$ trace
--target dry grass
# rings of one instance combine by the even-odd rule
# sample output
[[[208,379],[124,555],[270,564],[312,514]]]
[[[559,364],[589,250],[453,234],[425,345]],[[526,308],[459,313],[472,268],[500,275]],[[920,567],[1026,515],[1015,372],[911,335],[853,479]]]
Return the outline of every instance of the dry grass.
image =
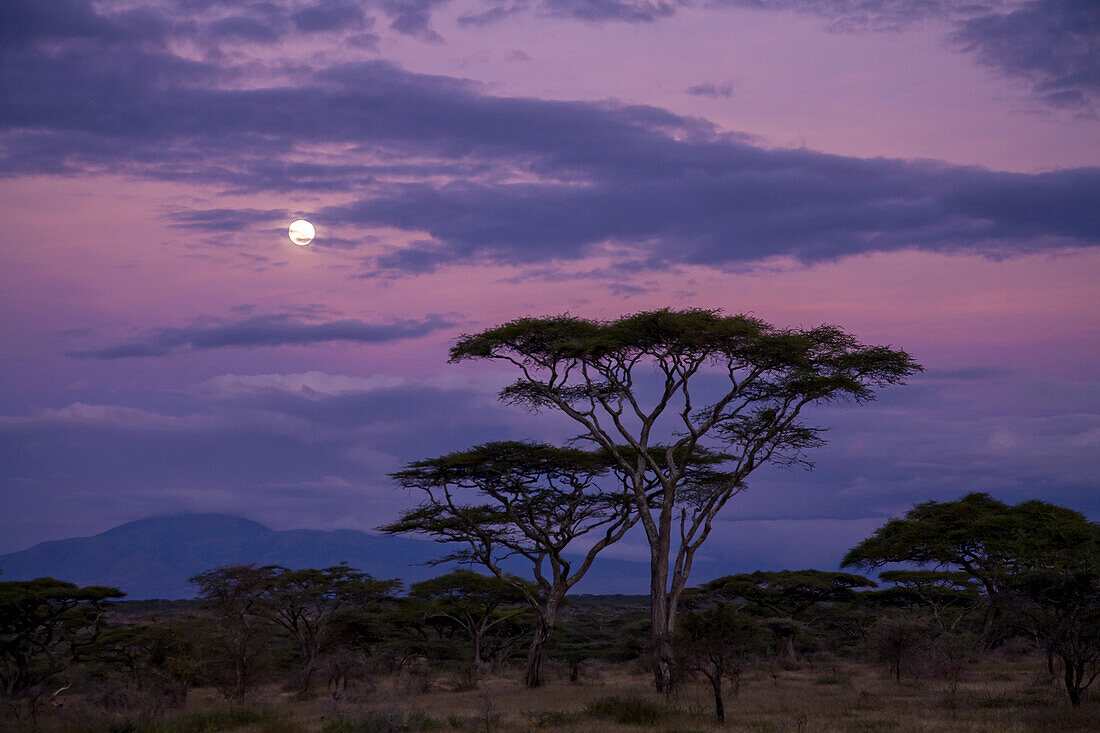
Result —
[[[670,697],[655,694],[647,675],[614,669],[576,684],[557,679],[537,690],[523,690],[516,676],[483,679],[476,689],[456,689],[456,681],[397,676],[380,680],[372,687],[355,688],[338,701],[322,694],[306,700],[272,689],[256,694],[248,707],[263,713],[263,719],[234,727],[195,730],[231,730],[243,733],[354,733],[392,730],[512,732],[516,731],[636,733],[640,731],[716,731],[787,732],[834,731],[847,733],[973,731],[1008,733],[1031,731],[1100,731],[1100,705],[1091,701],[1074,711],[1066,704],[1064,692],[1040,674],[1041,664],[1032,659],[972,664],[954,692],[944,680],[930,679],[891,681],[876,667],[850,662],[772,672],[764,669],[743,677],[739,695],[727,695],[727,723],[720,727],[714,721],[710,688],[698,682],[683,685]],[[195,690],[185,710],[172,715],[178,721],[227,707],[212,690]],[[134,733],[173,733],[185,730],[181,724],[128,729]],[[94,730],[73,726],[48,726],[56,730]],[[632,715],[645,724],[622,723]]]

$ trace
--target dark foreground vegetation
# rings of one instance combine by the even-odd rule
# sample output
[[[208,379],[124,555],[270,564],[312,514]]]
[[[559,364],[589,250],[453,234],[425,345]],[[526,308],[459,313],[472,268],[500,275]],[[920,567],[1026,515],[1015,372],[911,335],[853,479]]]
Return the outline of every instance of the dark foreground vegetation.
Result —
[[[812,570],[736,574],[687,591],[674,640],[672,691],[657,693],[653,685],[647,597],[579,596],[564,602],[538,688],[524,686],[525,657],[540,620],[512,582],[462,569],[403,589],[397,581],[375,579],[345,566],[315,570],[238,566],[216,568],[193,578],[202,598],[196,601],[119,601],[119,591],[48,580],[0,582],[0,677],[4,694],[3,731],[312,731],[709,730],[803,731],[978,730],[1097,730],[1100,707],[1087,693],[1100,668],[1100,579],[1097,526],[1074,512],[1039,501],[1007,506],[978,493],[954,502],[921,504],[851,550],[845,564],[873,568],[904,560],[910,569],[883,571],[878,582],[858,574]]]

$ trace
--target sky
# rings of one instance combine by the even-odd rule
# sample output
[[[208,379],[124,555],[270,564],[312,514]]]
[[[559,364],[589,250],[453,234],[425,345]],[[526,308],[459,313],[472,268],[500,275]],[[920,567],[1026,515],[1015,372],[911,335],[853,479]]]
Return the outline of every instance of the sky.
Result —
[[[813,452],[814,470],[760,468],[722,514],[701,558],[739,569],[834,567],[845,550],[915,503],[984,491],[1009,503],[1038,497],[1100,518],[1100,9],[1094,0],[147,0],[4,0],[0,10],[0,462],[0,553],[160,514],[222,511],[287,529],[373,529],[417,502],[386,477],[407,463],[497,439],[564,441],[578,432],[564,419],[500,405],[495,396],[515,375],[494,363],[447,363],[454,338],[527,315],[570,314],[599,320],[653,308],[709,308],[754,315],[780,328],[838,324],[866,343],[904,348],[926,371],[867,405],[829,405],[813,413],[830,444]],[[286,227],[300,217],[315,224],[317,237],[307,248],[292,244]],[[607,554],[644,560],[643,538],[630,536]]]

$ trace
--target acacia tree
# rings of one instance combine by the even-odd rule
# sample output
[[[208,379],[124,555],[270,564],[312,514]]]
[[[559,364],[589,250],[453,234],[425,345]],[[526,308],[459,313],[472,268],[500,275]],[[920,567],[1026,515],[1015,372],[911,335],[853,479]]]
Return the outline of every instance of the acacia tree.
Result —
[[[459,569],[450,573],[411,585],[410,597],[431,602],[426,610],[427,619],[442,619],[461,630],[471,640],[474,664],[477,669],[485,668],[483,649],[485,638],[491,631],[524,611],[527,596],[518,589],[525,582],[513,576],[506,579],[484,575],[465,569]],[[516,610],[515,604],[525,604]]]
[[[94,642],[100,632],[104,603],[110,599],[123,597],[124,593],[116,588],[98,586],[80,587],[72,583],[45,577],[33,580],[0,582],[0,693],[11,703],[25,702],[32,727],[37,728],[38,701],[49,685],[70,667],[80,650]]]
[[[521,593],[536,615],[536,625],[527,660],[525,686],[536,687],[542,684],[541,670],[547,645],[565,595],[584,576],[600,551],[617,540],[638,520],[631,497],[624,492],[620,477],[612,473],[610,456],[604,452],[518,442],[496,442],[429,460],[416,462],[392,476],[403,486],[423,491],[427,499],[393,523],[380,528],[387,533],[421,532],[461,547],[439,561],[477,562]],[[505,571],[502,562],[512,557],[522,558],[531,565],[535,586]],[[575,541],[591,535],[596,539],[583,550],[575,548]],[[568,557],[565,552],[578,552],[579,558]]]
[[[723,679],[729,679],[734,685],[734,695],[739,691],[741,675],[750,653],[761,646],[761,628],[746,614],[739,613],[740,609],[721,602],[707,608],[685,614],[674,638],[678,666],[685,671],[701,672],[711,685],[714,698],[716,718],[719,723],[725,723],[725,711],[723,691]]]
[[[482,358],[509,363],[519,370],[519,379],[501,392],[501,400],[534,410],[551,409],[569,416],[583,428],[583,436],[608,452],[625,476],[650,547],[652,639],[656,688],[671,690],[672,636],[680,597],[686,587],[694,556],[711,532],[714,520],[731,497],[743,489],[750,473],[763,464],[804,464],[803,451],[823,444],[819,430],[799,420],[804,408],[811,404],[842,399],[863,402],[873,398],[873,388],[901,382],[920,368],[905,351],[862,344],[839,328],[778,329],[747,315],[726,316],[715,310],[691,309],[679,311],[662,309],[602,322],[573,317],[522,318],[475,334],[461,336],[451,351],[451,362]],[[700,450],[709,447],[727,458],[723,480],[692,486],[688,470]]]
[[[1091,558],[1083,550],[1074,558],[1066,558],[1049,563],[1038,563],[1019,572],[1009,581],[1010,588],[1017,600],[1017,609],[1027,628],[1045,648],[1050,668],[1055,655],[1061,662],[1064,683],[1071,705],[1079,706],[1085,693],[1100,673],[1100,558],[1097,553],[1097,535],[1086,543],[1091,545]]]
[[[893,596],[894,602],[905,601],[917,604],[929,610],[940,633],[952,633],[962,620],[981,604],[977,585],[965,571],[910,570],[892,570],[879,573],[880,580],[896,585],[887,591]]]
[[[343,563],[329,568],[292,570],[281,567],[273,567],[266,581],[258,589],[261,594],[261,603],[253,609],[256,614],[264,616],[287,631],[297,644],[301,656],[300,685],[303,692],[309,689],[322,652],[332,640],[332,629],[338,613],[345,608],[374,606],[390,596],[401,584],[396,580],[378,580]]]
[[[199,588],[199,597],[214,614],[224,635],[222,642],[214,648],[226,657],[224,666],[218,665],[215,669],[218,686],[227,698],[240,703],[255,682],[257,661],[264,648],[265,626],[269,623],[263,613],[266,593],[275,575],[282,569],[278,566],[230,565],[205,571],[188,579]]]
[[[936,569],[962,572],[984,589],[986,610],[983,634],[987,639],[997,619],[1012,615],[1047,653],[1048,666],[1053,673],[1055,657],[1062,662],[1066,688],[1071,704],[1079,704],[1082,694],[1100,671],[1100,569],[1100,526],[1073,510],[1037,500],[1008,505],[982,493],[972,493],[954,502],[926,502],[915,506],[900,519],[893,519],[847,553],[842,565],[878,568],[895,562],[931,566]]]
[[[744,599],[752,608],[773,614],[766,623],[779,642],[779,649],[783,656],[793,661],[796,657],[794,641],[800,627],[800,617],[808,610],[820,603],[850,601],[855,597],[854,589],[876,586],[873,581],[858,575],[809,569],[796,571],[759,571],[722,577],[704,584],[701,588],[702,594],[731,600]]]
[[[916,505],[901,518],[892,519],[849,551],[842,562],[842,567],[860,567],[876,569],[895,563],[930,566],[934,569],[963,572],[982,587],[986,609],[982,633],[986,639],[1010,601],[1007,584],[1014,571],[1024,558],[1042,552],[1069,551],[1076,547],[1087,522],[1082,515],[1066,508],[1040,501],[1029,501],[1010,506],[983,493],[973,492],[956,501],[948,502],[927,501]]]

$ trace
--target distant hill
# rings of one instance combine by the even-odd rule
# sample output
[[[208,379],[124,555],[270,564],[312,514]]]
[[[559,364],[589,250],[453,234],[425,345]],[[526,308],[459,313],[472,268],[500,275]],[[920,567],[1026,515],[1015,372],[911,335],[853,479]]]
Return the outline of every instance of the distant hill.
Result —
[[[187,578],[214,567],[240,563],[277,564],[295,568],[332,566],[342,561],[382,579],[399,577],[410,583],[442,573],[441,569],[418,565],[444,554],[441,547],[431,542],[373,535],[353,530],[322,531],[312,530],[277,531],[244,518],[220,514],[191,514],[175,516],[155,517],[127,523],[97,535],[42,543],[26,550],[0,556],[0,581],[50,576],[84,585],[94,584],[120,587],[132,599],[160,598],[173,599],[193,597],[195,590]]]
[[[129,599],[182,599],[195,597],[188,578],[202,571],[230,564],[276,564],[294,568],[325,568],[343,561],[378,578],[399,578],[410,584],[444,573],[447,569],[423,564],[444,554],[446,549],[434,542],[371,534],[353,530],[274,530],[241,517],[218,514],[190,514],[150,518],[127,523],[97,535],[42,543],[22,551],[0,556],[0,581],[49,576],[83,585],[105,585],[121,588]],[[600,558],[575,591],[591,593],[642,593],[648,588],[647,564]]]

